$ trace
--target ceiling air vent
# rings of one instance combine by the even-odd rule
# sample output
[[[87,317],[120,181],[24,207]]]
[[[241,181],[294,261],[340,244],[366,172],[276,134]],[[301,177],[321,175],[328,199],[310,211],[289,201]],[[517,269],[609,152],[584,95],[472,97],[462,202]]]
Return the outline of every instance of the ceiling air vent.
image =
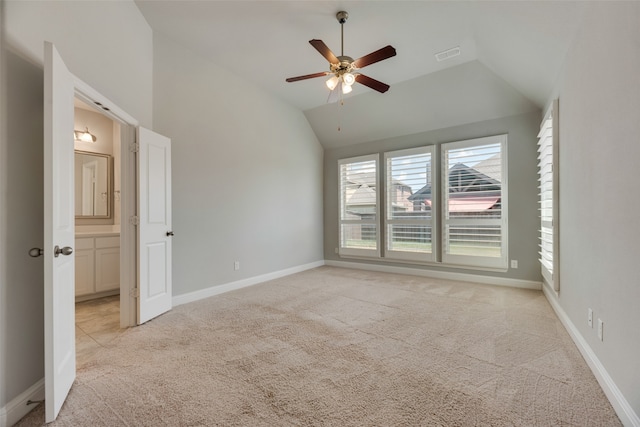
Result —
[[[460,55],[460,48],[461,47],[457,46],[455,47],[435,54],[435,56],[438,62],[444,61]]]

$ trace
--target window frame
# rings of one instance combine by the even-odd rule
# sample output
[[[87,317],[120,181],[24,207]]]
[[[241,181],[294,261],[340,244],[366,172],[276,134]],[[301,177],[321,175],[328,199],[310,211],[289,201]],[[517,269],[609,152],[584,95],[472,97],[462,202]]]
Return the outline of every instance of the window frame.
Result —
[[[441,211],[441,240],[442,264],[446,265],[507,270],[508,266],[508,174],[507,135],[503,134],[467,140],[450,142],[441,144],[441,155],[440,159],[441,177],[440,191],[442,192],[440,211]],[[448,212],[449,170],[447,162],[447,152],[454,149],[470,148],[500,143],[501,167],[500,197],[501,201],[501,217],[497,219],[465,218],[449,218]],[[447,227],[451,225],[468,225],[472,226],[493,225],[500,225],[501,245],[501,255],[497,257],[452,254],[447,252],[448,238]]]
[[[380,190],[380,157],[378,153],[367,155],[348,158],[338,160],[338,191],[339,195],[338,214],[338,252],[340,256],[379,258],[381,254],[380,205],[381,205]],[[343,214],[346,212],[346,195],[343,191],[342,169],[344,165],[369,162],[374,160],[375,168],[375,196],[376,194],[375,217],[372,219],[345,219]],[[343,225],[348,225],[350,224],[371,225],[375,227],[376,233],[375,241],[376,245],[375,249],[371,249],[347,247],[344,246],[345,239],[343,233]]]
[[[385,193],[383,224],[383,229],[385,245],[384,257],[388,259],[407,261],[427,262],[432,263],[436,261],[436,256],[439,246],[437,228],[437,219],[439,215],[438,205],[439,187],[436,178],[436,152],[434,144],[410,149],[392,151],[384,153],[383,171],[385,178],[384,195]],[[408,219],[390,218],[390,192],[393,188],[392,183],[392,171],[390,167],[390,161],[395,158],[423,154],[429,154],[431,163],[432,203],[431,218],[428,222],[423,219]],[[423,225],[428,224],[431,228],[431,253],[420,252],[405,251],[390,249],[392,235],[389,231],[390,227],[395,224],[412,225]]]

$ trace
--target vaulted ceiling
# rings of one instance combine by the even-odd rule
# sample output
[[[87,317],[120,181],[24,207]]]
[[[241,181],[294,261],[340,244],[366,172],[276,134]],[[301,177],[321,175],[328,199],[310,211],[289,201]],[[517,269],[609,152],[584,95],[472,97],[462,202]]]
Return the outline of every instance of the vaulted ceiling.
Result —
[[[585,3],[561,1],[265,1],[157,1],[137,0],[136,3],[152,28],[302,110],[323,145],[330,148],[526,112],[541,108],[550,95],[562,62],[583,14]],[[397,56],[369,66],[362,72],[392,86],[384,95],[356,83],[352,93],[344,97],[344,105],[327,103],[328,90],[322,77],[287,84],[284,78],[329,70],[328,62],[307,42],[312,39],[322,39],[336,55],[340,55],[340,26],[334,15],[341,10],[347,11],[350,17],[344,26],[344,54],[356,58],[390,44],[396,48]],[[461,55],[439,63],[434,54],[457,46],[461,47]]]

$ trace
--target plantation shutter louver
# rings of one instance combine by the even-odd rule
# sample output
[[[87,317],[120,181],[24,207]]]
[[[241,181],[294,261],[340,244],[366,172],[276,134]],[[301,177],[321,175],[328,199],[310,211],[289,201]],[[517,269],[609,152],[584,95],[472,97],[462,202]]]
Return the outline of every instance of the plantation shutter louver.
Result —
[[[557,231],[556,227],[557,217],[557,172],[555,166],[557,148],[555,142],[557,131],[557,99],[541,124],[538,136],[538,169],[539,191],[540,235],[540,257],[541,271],[544,279],[558,291],[557,273],[554,269],[554,257],[557,253]]]
[[[386,196],[385,223],[386,237],[385,258],[391,258],[422,261],[434,261],[434,253],[433,249],[434,241],[433,231],[435,227],[435,217],[434,204],[437,192],[434,186],[433,146],[414,149],[385,153],[386,177]]]
[[[457,264],[502,268],[507,268],[506,207],[506,135],[443,144],[442,156],[443,206],[443,262]]]

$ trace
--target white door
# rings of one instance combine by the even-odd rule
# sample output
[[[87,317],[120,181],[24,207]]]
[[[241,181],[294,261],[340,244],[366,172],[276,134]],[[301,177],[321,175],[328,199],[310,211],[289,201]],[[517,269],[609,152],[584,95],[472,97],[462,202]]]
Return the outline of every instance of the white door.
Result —
[[[138,205],[139,224],[138,228],[139,276],[139,300],[137,323],[141,324],[171,309],[172,305],[171,260],[172,255],[171,200],[171,143],[170,139],[139,126],[138,131],[139,150],[138,155]]]
[[[53,44],[45,42],[44,89],[44,264],[45,278],[44,282],[45,346],[45,402],[46,422],[51,422],[56,418],[75,378],[76,373],[75,354],[75,276],[73,248],[74,238],[74,142],[73,138],[74,122],[74,83],[71,75]]]

